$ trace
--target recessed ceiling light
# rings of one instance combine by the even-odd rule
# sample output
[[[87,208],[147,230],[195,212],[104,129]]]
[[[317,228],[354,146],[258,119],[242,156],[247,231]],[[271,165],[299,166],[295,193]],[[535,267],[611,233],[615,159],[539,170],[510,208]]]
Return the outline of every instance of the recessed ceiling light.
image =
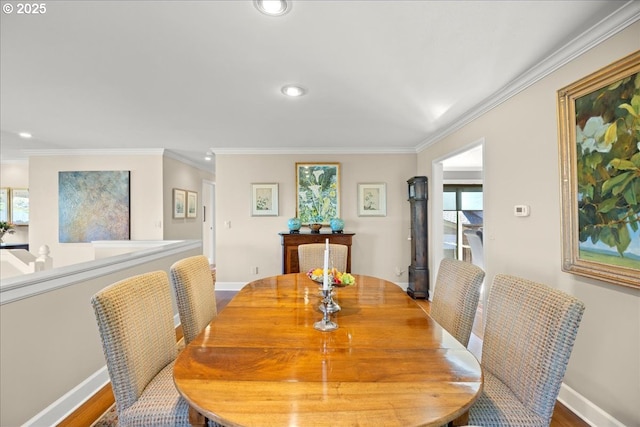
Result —
[[[292,85],[287,85],[282,88],[282,93],[290,97],[297,97],[302,96],[306,94],[306,89],[300,86]]]
[[[27,132],[20,132],[18,135],[22,138],[23,138],[27,139],[32,137],[32,134]]]
[[[282,16],[290,10],[290,4],[285,0],[254,0],[254,4],[259,11],[267,15],[272,16]]]

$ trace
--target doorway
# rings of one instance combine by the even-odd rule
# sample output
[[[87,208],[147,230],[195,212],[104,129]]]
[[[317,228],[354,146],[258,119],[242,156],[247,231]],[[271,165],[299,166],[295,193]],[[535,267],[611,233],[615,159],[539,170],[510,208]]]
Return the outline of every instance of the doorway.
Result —
[[[485,272],[484,245],[476,246],[477,232],[483,233],[484,227],[483,209],[484,181],[483,175],[484,165],[483,158],[484,140],[482,139],[433,161],[432,166],[432,193],[431,202],[432,208],[431,223],[433,263],[436,270],[443,258],[455,258],[478,264]],[[473,332],[481,338],[483,326],[482,308],[486,303],[486,293],[482,290]],[[438,272],[434,271],[433,284]]]

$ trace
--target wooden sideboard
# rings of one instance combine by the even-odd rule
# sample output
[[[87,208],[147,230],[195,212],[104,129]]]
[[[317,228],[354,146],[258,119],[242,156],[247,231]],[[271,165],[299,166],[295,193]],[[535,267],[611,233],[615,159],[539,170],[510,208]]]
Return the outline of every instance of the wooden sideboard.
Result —
[[[298,252],[298,246],[302,244],[317,243],[324,243],[328,237],[330,244],[340,244],[348,246],[347,265],[347,272],[351,272],[351,252],[352,238],[356,233],[338,233],[326,232],[314,233],[301,231],[300,233],[282,232],[278,234],[281,236],[282,252],[282,274],[299,273]]]

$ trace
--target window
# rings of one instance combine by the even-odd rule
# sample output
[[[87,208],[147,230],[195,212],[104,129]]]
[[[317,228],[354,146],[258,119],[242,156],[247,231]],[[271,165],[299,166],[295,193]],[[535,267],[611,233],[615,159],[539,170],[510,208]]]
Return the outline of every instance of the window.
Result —
[[[452,258],[472,262],[471,253],[469,245],[463,232],[468,229],[472,229],[476,230],[482,228],[483,224],[483,190],[481,185],[469,185],[465,186],[455,185],[444,185],[443,198],[444,253],[445,258]]]

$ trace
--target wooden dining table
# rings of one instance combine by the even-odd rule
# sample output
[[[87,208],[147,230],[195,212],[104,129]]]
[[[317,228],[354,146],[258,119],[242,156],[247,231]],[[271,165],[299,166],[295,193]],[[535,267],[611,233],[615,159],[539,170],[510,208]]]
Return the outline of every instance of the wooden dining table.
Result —
[[[334,299],[342,309],[331,316],[339,329],[325,333],[314,328],[314,323],[321,320],[319,285],[301,272],[264,278],[246,284],[209,325],[179,354],[174,367],[174,382],[179,392],[191,406],[190,418],[193,425],[204,422],[204,417],[226,426],[302,426],[374,426],[378,427],[441,426],[464,416],[482,391],[483,379],[480,364],[472,354],[436,322],[396,284],[382,279],[355,274],[356,285],[335,289]]]

